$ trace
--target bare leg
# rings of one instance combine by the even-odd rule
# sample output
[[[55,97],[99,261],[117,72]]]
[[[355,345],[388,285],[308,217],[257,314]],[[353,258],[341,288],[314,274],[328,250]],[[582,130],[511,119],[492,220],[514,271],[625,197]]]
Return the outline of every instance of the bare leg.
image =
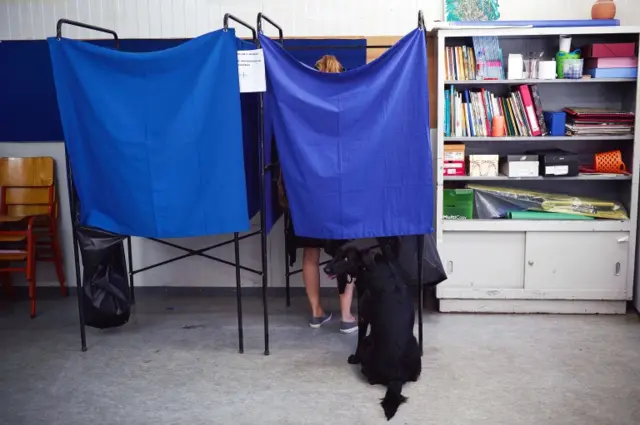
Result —
[[[340,295],[340,299],[341,319],[344,322],[353,322],[356,320],[351,311],[352,300],[354,287],[354,283],[351,283],[346,286],[344,293]]]
[[[325,315],[320,303],[320,275],[319,268],[320,248],[303,248],[303,258],[302,273],[305,286],[313,317],[320,317]]]

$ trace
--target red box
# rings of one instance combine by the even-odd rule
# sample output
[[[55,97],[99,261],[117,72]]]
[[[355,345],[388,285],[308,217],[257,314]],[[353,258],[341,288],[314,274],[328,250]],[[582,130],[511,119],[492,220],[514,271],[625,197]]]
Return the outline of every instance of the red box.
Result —
[[[461,161],[444,161],[444,176],[466,176],[465,165],[465,161],[463,160]]]
[[[585,47],[583,50],[583,56],[586,58],[600,58],[623,57],[631,57],[636,56],[636,43],[595,43]]]
[[[638,65],[638,57],[617,57],[615,58],[599,58],[587,59],[584,63],[584,69],[609,68],[636,68]]]

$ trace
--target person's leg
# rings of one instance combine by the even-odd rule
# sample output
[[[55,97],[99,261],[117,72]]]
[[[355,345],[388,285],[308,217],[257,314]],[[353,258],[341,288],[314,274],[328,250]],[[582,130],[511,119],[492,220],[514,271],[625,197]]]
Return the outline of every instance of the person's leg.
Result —
[[[355,318],[351,312],[352,301],[355,284],[351,283],[346,286],[344,293],[340,295],[341,322],[340,329],[341,333],[351,333],[357,330],[357,322]]]
[[[302,274],[308,299],[310,304],[312,315],[310,326],[316,328],[327,322],[332,316],[326,315],[321,306],[320,299],[320,275],[319,268],[320,248],[305,247],[303,250],[303,257]]]

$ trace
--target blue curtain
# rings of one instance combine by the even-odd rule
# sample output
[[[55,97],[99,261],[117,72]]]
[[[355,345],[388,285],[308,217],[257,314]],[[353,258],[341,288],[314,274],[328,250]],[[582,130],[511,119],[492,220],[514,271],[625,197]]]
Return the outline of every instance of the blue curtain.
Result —
[[[249,230],[249,224],[243,156],[241,109],[237,69],[237,43],[234,31],[219,30],[202,36],[167,50],[148,53],[122,52],[74,40],[48,39],[63,130],[81,206],[81,224],[125,235],[167,238],[206,235]]]
[[[268,81],[266,109],[266,122],[272,121],[296,235],[332,239],[345,239],[432,233],[433,207],[433,188],[429,133],[426,43],[423,31],[416,30],[406,36],[373,63],[338,74],[321,73],[299,62],[268,37],[259,36],[265,53]]]
[[[306,65],[313,66],[323,55],[334,55],[346,69],[356,68],[366,64],[366,40],[360,39],[285,39],[284,44],[293,58]],[[268,233],[282,214],[281,208],[277,201],[277,188],[270,184],[276,177],[272,171],[267,171],[266,178],[268,183],[266,192],[267,204],[266,219]],[[265,133],[265,147],[266,163],[273,163],[272,150],[274,133],[272,115],[267,112],[265,116],[264,129]],[[271,97],[267,95],[264,99],[266,112],[273,109],[270,105]]]

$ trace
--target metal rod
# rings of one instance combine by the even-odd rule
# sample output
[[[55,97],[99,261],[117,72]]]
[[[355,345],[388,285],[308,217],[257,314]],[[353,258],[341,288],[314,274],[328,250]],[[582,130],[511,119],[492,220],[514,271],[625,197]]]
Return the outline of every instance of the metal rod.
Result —
[[[76,214],[77,210],[73,178],[68,154],[65,143],[64,149],[65,149],[66,168],[67,174],[67,182],[69,201],[72,229],[72,234],[74,257],[74,262],[76,281],[78,308],[80,325],[81,343],[81,348],[82,352],[87,352],[86,334],[84,312],[84,295],[83,286],[81,278],[79,252],[76,223]]]
[[[314,50],[331,49],[346,50],[369,49],[387,49],[393,47],[392,45],[368,45],[364,46],[354,45],[319,45],[315,46],[287,46],[283,48],[286,50]]]
[[[135,296],[134,273],[133,264],[132,247],[131,236],[127,236],[127,241],[128,261],[129,277],[130,293],[131,301],[131,305],[136,305]]]
[[[285,256],[285,283],[286,303],[286,307],[291,307],[290,286],[290,277],[294,274],[290,271],[289,256],[289,239],[287,236],[287,232],[289,228],[289,221],[290,219],[289,212],[285,212],[284,217],[284,232],[285,236],[284,240]],[[301,270],[295,272],[296,273],[303,271]]]
[[[208,247],[197,251],[205,252],[209,250],[215,249],[235,242],[235,238],[232,238],[232,239],[215,244]],[[240,241],[259,234],[260,232],[261,231],[257,231],[241,236],[237,237]]]
[[[244,353],[243,334],[242,306],[241,284],[240,263],[240,256],[239,241],[238,232],[234,232],[234,243],[235,260],[236,268],[235,266],[236,288],[237,312],[238,331],[238,335],[239,353]]]
[[[289,272],[289,275],[292,276],[300,273],[304,270],[300,269],[299,269]],[[321,267],[329,263],[332,260],[327,260],[323,262],[321,262],[319,263],[319,267]]]
[[[74,259],[79,315],[81,339],[81,348],[83,352],[87,352],[86,334],[84,312],[84,297],[83,284],[80,269],[79,241],[78,243],[76,220],[77,214],[76,194],[71,166],[67,149],[64,144],[67,175],[67,181],[69,201],[71,218],[74,255]],[[65,19],[58,19],[56,26],[56,37],[59,41],[62,36],[62,25],[65,24],[105,33],[111,34],[114,38],[115,49],[119,49],[119,38],[117,33],[112,30],[76,21]]]
[[[419,300],[418,309],[418,323],[420,352],[423,356],[424,348],[423,321],[424,294],[423,277],[423,261],[424,239],[424,235],[419,235],[417,241],[418,245],[417,250],[418,271],[417,269],[418,279],[418,296]],[[425,30],[424,21],[424,17],[421,9],[418,14],[418,27]],[[424,32],[425,47],[428,42],[426,30]],[[425,56],[427,52],[425,48]],[[426,59],[428,63],[428,57]],[[425,76],[425,78],[429,78]]]
[[[131,271],[132,275],[138,274],[158,267],[178,261],[185,258],[192,257],[193,255],[188,253],[183,255],[176,257],[157,263],[152,264],[148,266],[138,269]]]
[[[227,13],[226,13],[223,18],[223,27],[225,31],[227,31],[229,27],[229,20],[234,21],[239,24],[247,28],[252,32],[253,40],[257,42],[257,34],[256,29],[251,26],[247,23],[231,14]]]
[[[115,44],[116,49],[119,49],[119,38],[117,33],[113,30],[92,25],[80,22],[67,19],[58,19],[56,27],[56,37],[59,41],[62,36],[62,25],[65,24],[78,27],[100,32],[107,33],[113,36]]]
[[[284,46],[283,30],[282,29],[279,25],[262,13],[260,12],[257,16],[257,29],[258,33],[262,33],[262,20],[264,20],[270,24],[278,30],[280,43]]]
[[[235,242],[235,238],[210,246],[209,248],[205,249],[205,251],[213,249],[224,246]],[[256,235],[260,234],[260,231],[257,231],[241,236],[238,237],[238,240],[241,241]]]
[[[423,352],[423,305],[424,301],[423,296],[423,259],[424,239],[424,235],[419,235],[417,243],[418,243],[417,251],[418,263],[418,268],[417,272],[418,278],[418,321],[419,341],[420,351],[422,356]]]
[[[203,257],[208,258],[215,261],[232,266],[235,266],[235,263],[216,257],[206,254],[202,253],[201,250],[194,250],[172,243],[160,239],[152,238],[147,238],[147,239],[178,249],[189,253],[190,254],[177,259],[181,259],[191,256],[199,256]],[[147,267],[146,270],[156,267],[160,265],[168,264],[170,262],[177,261],[176,258],[169,260]],[[241,265],[239,267],[244,270],[257,274],[262,274],[258,271]]]
[[[168,264],[178,261],[182,259],[197,256],[208,258],[215,261],[221,262],[224,264],[235,265],[234,263],[211,256],[204,254],[196,254],[188,253],[183,255],[182,255],[157,263],[132,271],[132,274],[137,274]],[[262,275],[261,271],[255,269],[240,265],[241,269],[252,273],[258,275]],[[174,246],[174,247],[179,249],[183,249],[182,247]]]
[[[292,276],[300,273],[304,270],[303,269],[299,269],[297,270],[291,271],[287,274],[290,276]],[[287,292],[289,292],[289,286],[287,286]],[[287,306],[290,306],[290,303],[288,303]]]
[[[261,91],[259,94],[259,160],[260,182],[261,186],[260,195],[261,208],[260,217],[261,243],[262,292],[263,315],[264,337],[264,355],[270,355],[269,338],[268,298],[267,296],[268,282],[267,239],[267,223],[266,219],[267,211],[267,199],[266,194],[267,186],[266,177],[267,167],[265,151],[264,105],[264,95]],[[257,49],[261,47],[259,39],[256,37],[256,43]]]

